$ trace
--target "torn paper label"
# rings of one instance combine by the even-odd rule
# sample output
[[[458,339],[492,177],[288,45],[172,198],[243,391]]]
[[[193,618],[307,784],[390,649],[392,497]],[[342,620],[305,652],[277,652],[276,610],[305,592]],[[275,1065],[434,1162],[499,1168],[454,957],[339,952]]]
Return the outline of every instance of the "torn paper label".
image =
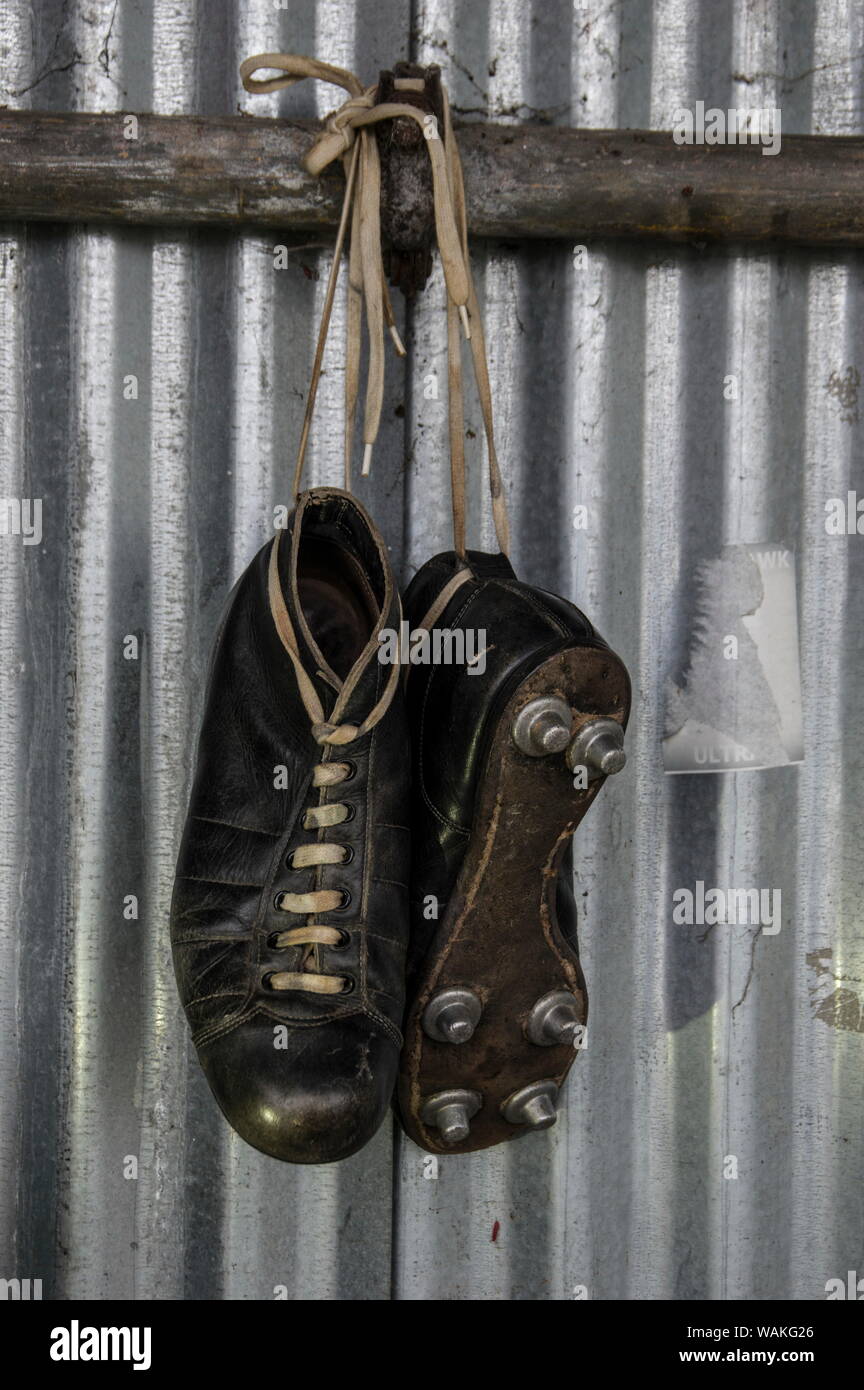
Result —
[[[804,757],[794,554],[786,548],[768,544],[726,546],[720,556],[704,563],[698,570],[696,628],[682,686],[670,682],[667,688],[666,735],[663,744],[664,768],[668,773],[729,771],[775,767],[801,762]]]

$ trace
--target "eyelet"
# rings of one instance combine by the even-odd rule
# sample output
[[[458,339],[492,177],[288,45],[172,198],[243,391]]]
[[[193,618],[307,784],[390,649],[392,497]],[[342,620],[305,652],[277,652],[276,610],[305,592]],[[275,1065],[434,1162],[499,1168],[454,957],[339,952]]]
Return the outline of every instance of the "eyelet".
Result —
[[[286,855],[285,862],[285,867],[291,871],[296,872],[300,871],[296,870],[293,861],[294,850],[292,850]]]
[[[355,856],[354,846],[347,844],[341,846],[344,852],[343,858],[341,862],[342,865],[346,865],[351,863]]]
[[[337,824],[345,824],[354,820],[356,813],[356,807],[350,803],[342,803],[346,805],[347,815]]]
[[[353,976],[345,976],[342,990],[340,992],[345,995],[353,993],[356,987],[356,982]]]
[[[278,972],[272,971],[267,971],[262,977],[261,984],[264,989],[272,991],[273,987],[271,983],[273,975]]]
[[[274,931],[269,934],[266,939],[266,946],[268,950],[274,950],[285,949],[279,947],[278,942],[281,932],[276,932]]]
[[[348,782],[353,780],[357,774],[357,768],[356,763],[350,760],[341,760],[348,769],[347,773],[339,785],[343,785]]]
[[[342,902],[338,907],[333,909],[333,911],[341,912],[347,910],[351,903],[352,897],[350,891],[343,889],[338,890],[342,893]]]
[[[340,929],[340,941],[336,944],[328,948],[335,951],[340,951],[346,949],[350,943],[350,934],[346,931]]]
[[[280,891],[275,895],[274,902],[274,906],[277,911],[282,911],[281,902],[285,895],[284,891]]]

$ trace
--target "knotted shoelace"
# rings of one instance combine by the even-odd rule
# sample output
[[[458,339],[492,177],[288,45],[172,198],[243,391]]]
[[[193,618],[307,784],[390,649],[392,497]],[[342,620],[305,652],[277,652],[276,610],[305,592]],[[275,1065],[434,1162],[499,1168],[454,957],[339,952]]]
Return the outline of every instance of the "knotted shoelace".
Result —
[[[382,121],[405,116],[422,126],[431,164],[436,236],[444,274],[447,318],[449,435],[454,546],[464,566],[444,591],[447,596],[469,577],[465,555],[465,477],[464,426],[460,326],[470,345],[487,446],[490,494],[498,544],[504,555],[509,552],[509,527],[494,439],[491,394],[483,326],[470,268],[464,183],[446,92],[442,87],[444,126],[443,143],[434,118],[407,103],[377,103],[377,86],[365,88],[352,72],[308,57],[276,53],[246,58],[240,70],[245,89],[253,93],[268,93],[311,77],[347,90],[349,99],[331,115],[303,162],[315,177],[339,157],[344,165],[346,184],[333,258],[325,296],[294,475],[294,494],[299,496],[308,442],[349,218],[351,222],[345,386],[344,487],[350,493],[354,422],[359,391],[362,309],[365,304],[370,353],[364,415],[362,474],[368,474],[381,419],[384,387],[384,323],[399,354],[406,355],[396,327],[383,264],[380,219],[381,174],[378,147],[371,127]],[[387,712],[399,681],[400,662],[393,663],[382,697],[360,726],[340,720],[367,662],[357,662],[341,689],[329,720],[303,663],[278,574],[278,534],[270,552],[269,601],[279,635],[293,664],[301,696],[312,725],[312,735],[322,748],[345,747],[372,730]],[[353,986],[350,977],[320,973],[317,946],[337,949],[347,941],[345,931],[316,922],[314,917],[346,906],[344,891],[318,888],[304,893],[282,892],[276,902],[281,911],[308,915],[305,925],[275,933],[273,948],[306,947],[299,970],[269,972],[269,988],[327,994],[345,993]],[[328,761],[326,752],[313,771],[312,786],[321,790],[320,804],[305,811],[303,829],[325,831],[351,818],[349,805],[325,802],[327,790],[352,777],[351,763]],[[346,863],[351,856],[351,847],[321,839],[316,844],[299,846],[289,858],[294,869]],[[396,89],[416,90],[422,81],[396,78]],[[252,75],[261,69],[279,72],[277,76],[258,80]]]
[[[299,491],[349,216],[351,221],[345,381],[345,490],[350,491],[354,420],[359,390],[361,316],[364,302],[370,351],[364,417],[362,474],[368,474],[383,409],[385,321],[400,356],[406,353],[396,328],[383,265],[380,218],[380,159],[372,125],[401,116],[420,124],[431,163],[436,236],[444,274],[447,312],[449,436],[454,547],[464,562],[466,509],[463,399],[460,325],[470,345],[487,446],[489,484],[496,535],[501,553],[509,554],[509,529],[500,470],[495,449],[491,392],[482,319],[470,269],[464,182],[446,90],[442,87],[444,125],[443,142],[434,118],[407,103],[377,103],[377,86],[365,87],[352,72],[303,55],[268,53],[248,57],[239,68],[245,89],[252,93],[268,93],[311,77],[338,86],[349,93],[348,100],[326,119],[325,127],[304,159],[306,170],[316,176],[341,157],[347,179],[333,260],[327,286],[295,472],[294,491]],[[419,79],[403,78],[395,81],[396,89],[417,89]],[[263,79],[252,76],[259,70],[275,70],[280,75]]]

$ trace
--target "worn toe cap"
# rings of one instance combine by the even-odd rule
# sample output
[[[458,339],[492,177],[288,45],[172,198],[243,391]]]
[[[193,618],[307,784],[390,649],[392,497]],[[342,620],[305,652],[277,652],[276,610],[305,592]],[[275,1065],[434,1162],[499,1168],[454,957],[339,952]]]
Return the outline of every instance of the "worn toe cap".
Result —
[[[231,1127],[254,1148],[283,1161],[305,1164],[331,1163],[354,1154],[372,1138],[387,1113],[397,1073],[399,1052],[395,1042],[364,1015],[354,1015],[331,1022],[313,1025],[286,1024],[287,1034],[276,1035],[272,1018],[249,1019],[199,1050],[200,1060],[214,1094]]]

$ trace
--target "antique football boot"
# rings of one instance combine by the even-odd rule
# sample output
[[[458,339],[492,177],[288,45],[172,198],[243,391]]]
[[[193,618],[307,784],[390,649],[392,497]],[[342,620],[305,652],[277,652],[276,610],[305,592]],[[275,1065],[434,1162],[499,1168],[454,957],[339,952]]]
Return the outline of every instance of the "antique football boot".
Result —
[[[387,1113],[398,1069],[404,989],[409,849],[407,728],[398,666],[381,665],[378,635],[383,628],[399,629],[400,606],[384,543],[360,503],[342,490],[322,488],[302,494],[285,530],[259,552],[230,595],[213,654],[190,807],[179,858],[172,910],[172,944],[178,985],[201,1064],[228,1122],[251,1146],[296,1164],[330,1162],[351,1155],[370,1139]]]
[[[403,597],[409,626],[443,635],[452,660],[409,667],[407,694],[413,756],[411,935],[408,970],[409,1002],[399,1088],[400,1115],[411,1138],[432,1152],[470,1152],[554,1123],[558,1093],[585,1037],[587,997],[578,955],[570,846],[574,831],[606,779],[625,764],[623,737],[631,702],[627,670],[578,609],[563,599],[518,581],[506,557],[468,551],[464,561],[451,551],[422,566]]]

